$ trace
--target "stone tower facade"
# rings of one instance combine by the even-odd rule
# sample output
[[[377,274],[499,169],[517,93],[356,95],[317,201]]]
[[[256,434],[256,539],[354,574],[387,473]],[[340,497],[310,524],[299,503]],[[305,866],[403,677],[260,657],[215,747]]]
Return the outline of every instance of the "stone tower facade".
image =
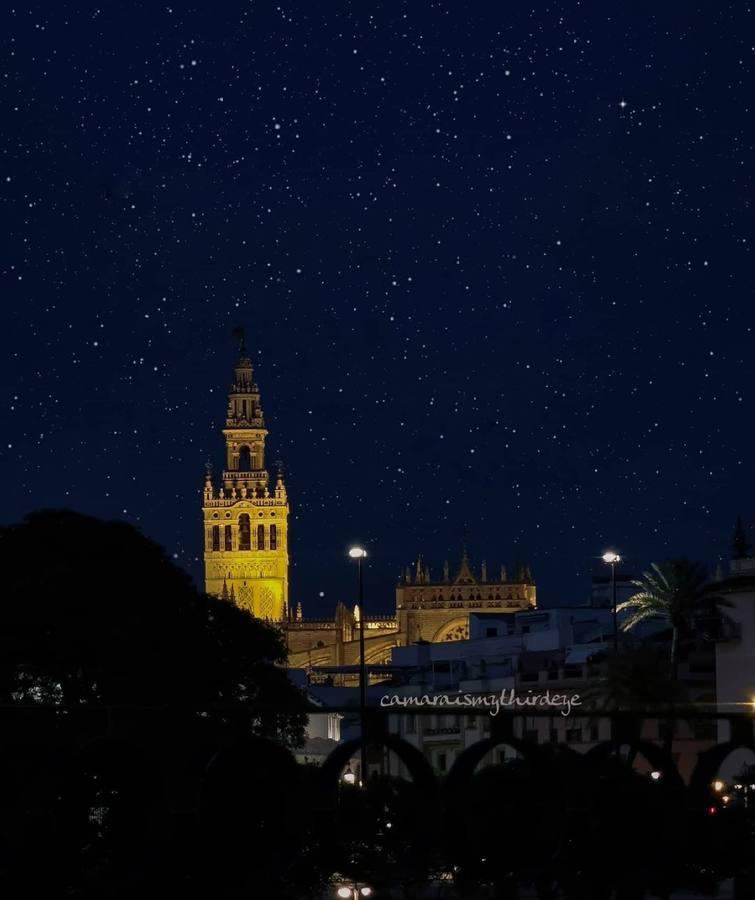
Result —
[[[226,448],[225,468],[216,487],[209,464],[203,494],[205,588],[207,592],[227,598],[261,618],[277,622],[288,618],[288,501],[282,471],[279,467],[274,488],[270,491],[270,479],[265,464],[265,442],[267,436],[258,386],[254,383],[252,363],[247,354],[242,336],[240,343],[240,357],[234,371],[234,380],[229,392],[227,413],[223,432]]]

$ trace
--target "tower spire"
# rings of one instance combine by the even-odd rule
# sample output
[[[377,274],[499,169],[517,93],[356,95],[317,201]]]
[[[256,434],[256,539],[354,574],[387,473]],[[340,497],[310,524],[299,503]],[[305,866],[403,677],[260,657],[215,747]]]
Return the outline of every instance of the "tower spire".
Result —
[[[241,359],[246,358],[247,355],[246,344],[245,330],[243,326],[235,326],[231,332],[238,342],[239,348],[239,355]]]

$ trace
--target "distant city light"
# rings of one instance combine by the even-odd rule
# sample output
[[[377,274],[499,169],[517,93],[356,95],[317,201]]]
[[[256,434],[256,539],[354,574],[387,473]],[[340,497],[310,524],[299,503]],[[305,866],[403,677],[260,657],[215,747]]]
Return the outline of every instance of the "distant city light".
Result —
[[[712,784],[713,790],[718,793],[722,792],[725,787],[725,783],[720,780],[715,780]]]
[[[650,772],[650,777],[655,781],[657,781],[662,777],[662,773],[657,770],[653,770],[655,771]]]

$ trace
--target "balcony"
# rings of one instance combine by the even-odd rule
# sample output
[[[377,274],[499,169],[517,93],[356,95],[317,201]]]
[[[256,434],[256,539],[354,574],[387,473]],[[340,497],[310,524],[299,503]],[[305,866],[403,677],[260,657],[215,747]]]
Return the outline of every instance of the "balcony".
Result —
[[[261,481],[267,481],[269,474],[266,470],[261,469],[257,470],[245,471],[223,470],[222,475],[223,482],[232,482]]]
[[[282,499],[278,499],[273,496],[267,498],[253,497],[242,498],[238,497],[235,498],[225,497],[202,501],[205,507],[231,507],[241,502],[251,503],[253,506],[260,507],[278,506],[282,507],[286,507],[286,500]]]

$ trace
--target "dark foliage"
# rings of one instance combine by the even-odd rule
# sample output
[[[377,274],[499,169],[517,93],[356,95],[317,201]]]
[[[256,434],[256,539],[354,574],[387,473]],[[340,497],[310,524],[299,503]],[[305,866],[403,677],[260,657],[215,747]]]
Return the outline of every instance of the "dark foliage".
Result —
[[[0,616],[0,695],[5,703],[58,703],[70,709],[91,705],[167,707],[211,714],[221,720],[228,704],[246,705],[254,714],[246,717],[255,731],[296,743],[302,738],[302,698],[277,665],[285,661],[285,648],[280,633],[229,603],[198,592],[187,575],[159,547],[127,523],[105,522],[68,511],[42,511],[0,531],[0,563],[5,574]]]
[[[231,889],[246,881],[229,863],[229,853],[244,834],[254,848],[254,879],[280,884],[280,858],[285,846],[296,848],[296,835],[281,828],[294,807],[278,804],[286,784],[294,791],[297,769],[284,747],[301,743],[306,715],[304,698],[286,677],[284,644],[279,632],[230,604],[199,592],[162,549],[126,523],[104,522],[68,511],[43,511],[0,531],[0,560],[6,574],[0,609],[0,694],[3,704],[0,793],[0,883],[51,896],[109,897],[165,895],[181,884],[187,894],[211,882],[216,896],[234,896]]]

